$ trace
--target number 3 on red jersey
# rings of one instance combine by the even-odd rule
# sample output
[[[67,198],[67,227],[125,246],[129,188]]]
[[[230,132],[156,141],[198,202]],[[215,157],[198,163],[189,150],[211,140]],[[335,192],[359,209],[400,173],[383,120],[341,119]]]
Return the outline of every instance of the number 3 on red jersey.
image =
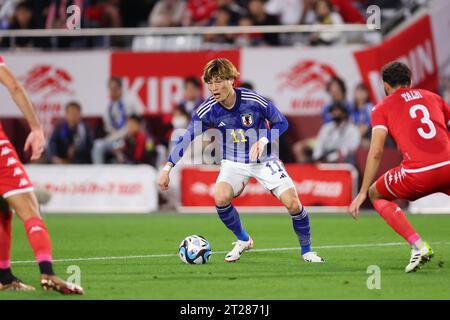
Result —
[[[421,110],[422,114],[421,123],[425,124],[429,129],[427,133],[423,128],[418,128],[417,130],[420,136],[425,139],[432,139],[436,134],[436,129],[432,121],[431,121],[429,112],[426,106],[420,104],[416,104],[409,109],[409,113],[412,119],[413,118],[414,119],[418,117],[417,111]]]

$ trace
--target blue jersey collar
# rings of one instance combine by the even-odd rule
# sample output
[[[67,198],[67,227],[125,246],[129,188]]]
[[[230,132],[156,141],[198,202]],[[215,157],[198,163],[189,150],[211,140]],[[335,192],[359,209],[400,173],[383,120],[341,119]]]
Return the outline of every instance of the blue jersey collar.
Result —
[[[232,112],[239,108],[239,107],[241,103],[241,91],[235,88],[233,88],[236,94],[236,100],[234,106],[230,109],[227,108],[223,106],[220,102],[218,103],[220,107],[229,112]]]

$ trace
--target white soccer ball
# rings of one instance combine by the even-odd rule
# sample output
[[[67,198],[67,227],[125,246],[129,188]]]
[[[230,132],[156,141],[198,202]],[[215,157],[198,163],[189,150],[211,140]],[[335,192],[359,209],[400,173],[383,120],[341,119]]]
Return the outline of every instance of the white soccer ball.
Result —
[[[201,236],[197,235],[190,235],[183,240],[180,245],[179,250],[179,256],[182,261],[187,264],[203,264],[207,262],[211,253],[211,247],[207,239]]]

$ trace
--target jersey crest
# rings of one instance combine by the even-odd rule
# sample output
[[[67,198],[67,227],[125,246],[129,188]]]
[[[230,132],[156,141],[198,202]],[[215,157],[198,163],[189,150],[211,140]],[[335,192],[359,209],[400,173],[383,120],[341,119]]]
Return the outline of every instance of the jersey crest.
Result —
[[[249,127],[253,125],[253,123],[254,123],[252,114],[248,113],[250,114],[245,114],[241,115],[242,124],[245,126]]]

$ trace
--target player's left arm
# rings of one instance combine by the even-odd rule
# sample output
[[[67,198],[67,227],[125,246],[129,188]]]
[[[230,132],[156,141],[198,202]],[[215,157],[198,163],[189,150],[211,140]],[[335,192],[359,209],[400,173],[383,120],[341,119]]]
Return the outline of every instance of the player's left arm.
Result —
[[[276,140],[288,129],[288,122],[286,118],[273,103],[269,101],[267,107],[262,107],[262,111],[264,118],[270,122],[271,128],[267,132],[267,136],[260,138],[257,142],[253,144],[250,150],[250,160],[255,161],[263,155],[264,149],[267,144]]]
[[[356,219],[359,215],[359,209],[366,199],[370,187],[375,178],[377,172],[383,155],[385,141],[387,136],[387,130],[382,127],[378,127],[373,129],[371,142],[366,163],[363,180],[359,193],[350,206],[349,210],[353,218]]]
[[[32,153],[31,160],[35,160],[39,158],[44,150],[45,140],[41,124],[24,88],[16,78],[6,66],[2,65],[0,68],[0,81],[8,90],[12,98],[25,117],[31,129],[31,132],[28,136],[25,143],[25,152],[31,147]]]

